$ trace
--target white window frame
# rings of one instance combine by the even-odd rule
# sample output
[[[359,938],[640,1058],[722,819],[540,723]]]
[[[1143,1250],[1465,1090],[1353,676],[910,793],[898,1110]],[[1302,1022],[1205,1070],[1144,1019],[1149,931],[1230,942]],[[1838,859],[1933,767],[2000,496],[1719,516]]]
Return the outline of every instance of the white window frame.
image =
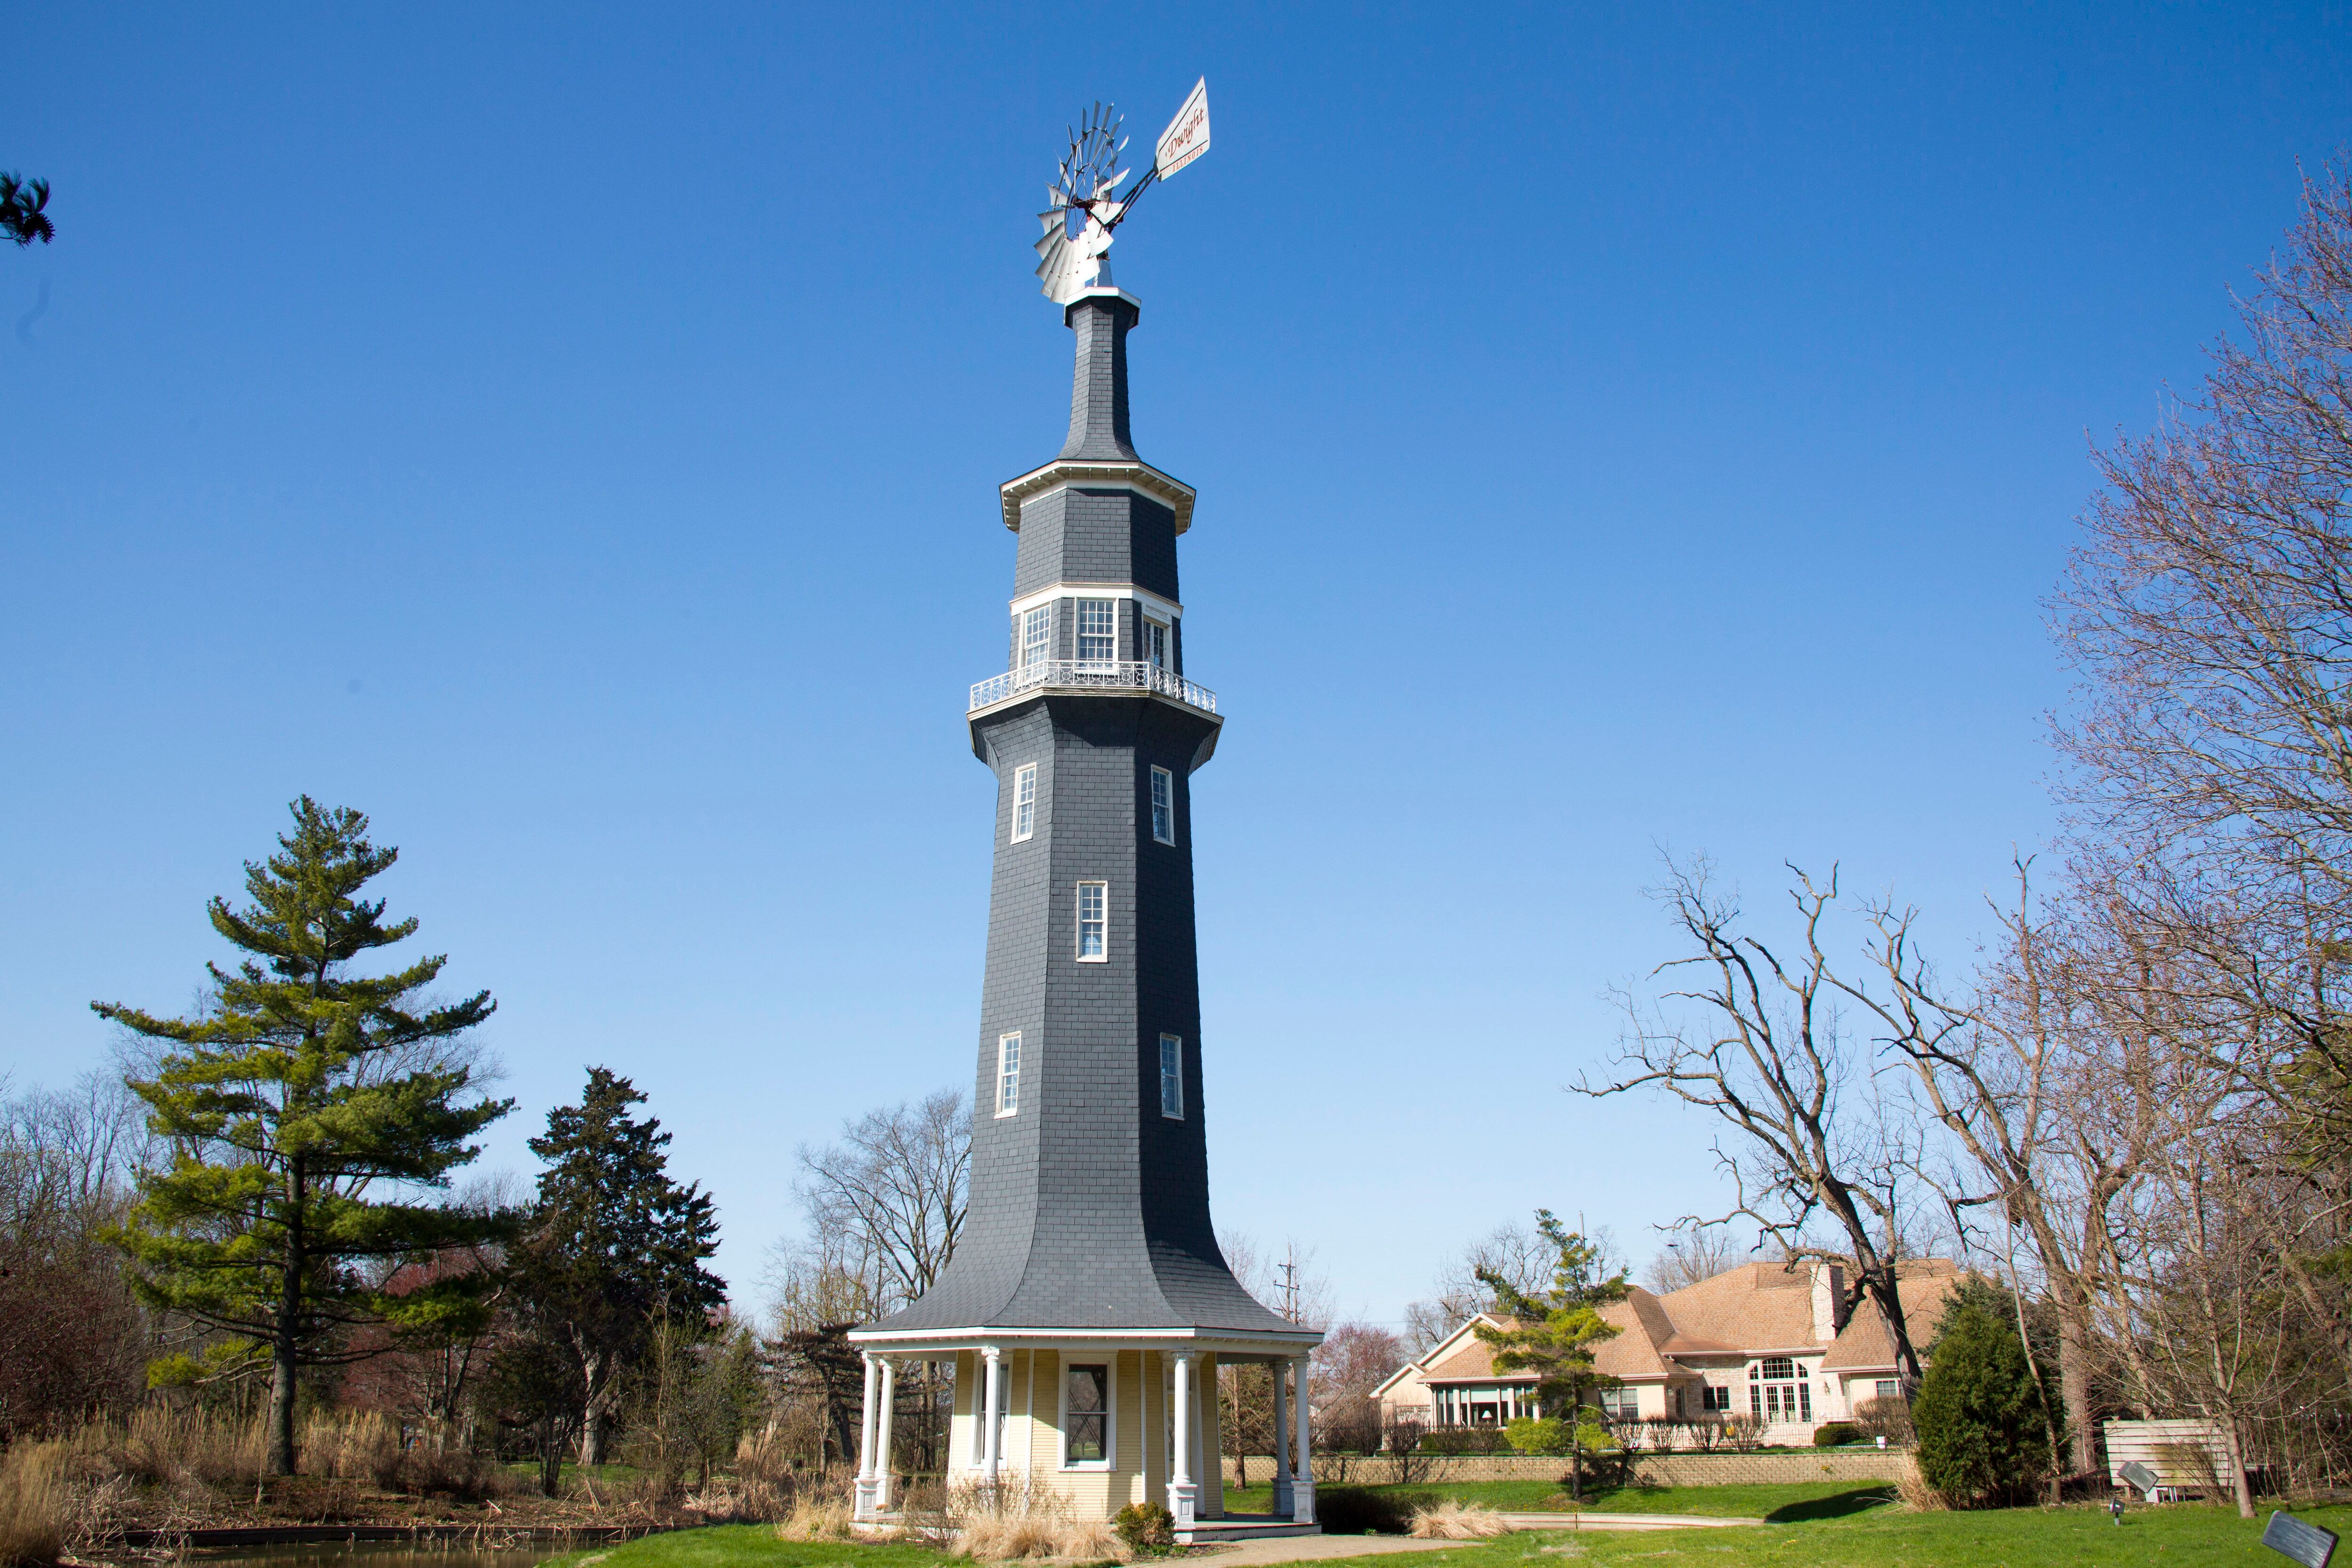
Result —
[[[1010,842],[1024,842],[1034,837],[1038,765],[1033,763],[1017,767],[1014,775]]]
[[[1025,668],[1034,664],[1046,661],[1051,656],[1053,604],[1049,602],[1024,611],[1019,622],[1019,645],[1017,668]]]
[[[1016,1030],[1000,1034],[994,1100],[996,1118],[1003,1118],[1017,1115],[1019,1108],[1023,1032]]]
[[[1116,1468],[1117,1455],[1118,1359],[1116,1352],[1104,1352],[1107,1360],[1098,1363],[1090,1360],[1079,1361],[1066,1353],[1057,1358],[1057,1458],[1059,1469],[1080,1471],[1105,1471]],[[1105,1371],[1104,1428],[1103,1459],[1073,1461],[1068,1455],[1068,1405],[1069,1372],[1073,1365],[1102,1365]]]
[[[1118,600],[1088,597],[1076,599],[1074,624],[1074,657],[1082,663],[1114,663],[1118,657]],[[1108,648],[1097,656],[1090,656],[1087,648],[1090,638],[1108,639]],[[1099,614],[1105,631],[1091,633],[1086,630],[1089,612]]]
[[[1157,668],[1169,668],[1172,660],[1172,637],[1170,622],[1147,615],[1142,618],[1143,637],[1142,661]]]
[[[1181,1037],[1164,1033],[1159,1036],[1160,1055],[1160,1113],[1165,1119],[1184,1120],[1183,1068],[1183,1045]]]
[[[1076,883],[1076,961],[1082,963],[1107,963],[1108,955],[1108,902],[1107,880],[1087,880]],[[1090,889],[1097,895],[1099,914],[1092,923],[1097,926],[1100,950],[1090,954],[1087,951],[1087,928],[1090,923],[1087,917],[1087,896]]]
[[[1150,770],[1151,832],[1155,842],[1172,847],[1176,842],[1175,832],[1173,775],[1170,769],[1154,765]]]

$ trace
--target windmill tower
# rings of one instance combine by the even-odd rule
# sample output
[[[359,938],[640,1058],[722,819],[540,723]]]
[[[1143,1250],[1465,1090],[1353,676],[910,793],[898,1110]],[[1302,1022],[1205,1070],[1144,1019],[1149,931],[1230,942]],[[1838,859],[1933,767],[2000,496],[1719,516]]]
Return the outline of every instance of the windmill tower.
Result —
[[[972,686],[967,712],[973,752],[996,773],[995,853],[975,1088],[970,1211],[950,1266],[921,1300],[849,1335],[866,1356],[866,1402],[856,1512],[870,1521],[890,1508],[889,1425],[897,1359],[955,1361],[950,1481],[1010,1481],[1058,1496],[1077,1518],[1106,1518],[1130,1503],[1165,1502],[1184,1540],[1314,1530],[1312,1472],[1279,1460],[1277,1519],[1229,1519],[1223,1505],[1215,1369],[1240,1361],[1275,1364],[1279,1429],[1308,1453],[1308,1407],[1284,1389],[1322,1336],[1267,1310],[1237,1282],[1218,1248],[1209,1211],[1190,815],[1192,777],[1213,754],[1223,722],[1214,694],[1187,677],[1176,542],[1192,522],[1194,490],[1140,459],[1129,434],[1128,342],[1140,307],[1108,279],[1108,240],[1142,190],[1206,150],[1205,89],[1196,87],[1142,179],[1117,196],[1118,120],[1098,106],[1074,139],[1045,220],[1039,274],[1076,339],[1068,437],[1055,458],[1001,486],[1002,521],[1017,536],[1006,671]]]

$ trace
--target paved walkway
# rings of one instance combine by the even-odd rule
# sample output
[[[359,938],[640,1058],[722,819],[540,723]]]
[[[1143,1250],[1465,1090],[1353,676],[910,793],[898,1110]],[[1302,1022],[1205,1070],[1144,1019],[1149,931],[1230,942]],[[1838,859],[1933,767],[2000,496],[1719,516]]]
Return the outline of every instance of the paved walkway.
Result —
[[[1477,1542],[1377,1535],[1323,1535],[1245,1541],[1215,1551],[1207,1560],[1218,1568],[1257,1568],[1261,1565],[1377,1555],[1474,1545]],[[1502,1516],[1513,1531],[1597,1530],[1632,1531],[1760,1525],[1766,1521],[1757,1518],[1621,1513],[1506,1513]]]

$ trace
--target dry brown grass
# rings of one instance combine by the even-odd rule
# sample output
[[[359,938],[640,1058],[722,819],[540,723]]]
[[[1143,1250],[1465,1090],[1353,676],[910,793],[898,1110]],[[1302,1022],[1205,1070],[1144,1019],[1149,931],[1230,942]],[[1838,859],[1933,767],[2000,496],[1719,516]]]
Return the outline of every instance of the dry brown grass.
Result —
[[[795,1500],[789,1515],[774,1528],[779,1539],[787,1541],[847,1541],[856,1539],[851,1506],[836,1499],[810,1496]]]
[[[1915,1511],[1943,1511],[1953,1508],[1952,1501],[1942,1492],[1931,1487],[1913,1469],[1906,1469],[1896,1482],[1897,1493],[1903,1504]]]
[[[57,1562],[67,1543],[70,1500],[66,1477],[67,1455],[62,1443],[19,1443],[0,1455],[0,1564],[43,1565]]]
[[[1414,1509],[1409,1534],[1422,1539],[1467,1540],[1493,1538],[1507,1533],[1509,1527],[1497,1510],[1485,1505],[1448,1500],[1436,1504]]]

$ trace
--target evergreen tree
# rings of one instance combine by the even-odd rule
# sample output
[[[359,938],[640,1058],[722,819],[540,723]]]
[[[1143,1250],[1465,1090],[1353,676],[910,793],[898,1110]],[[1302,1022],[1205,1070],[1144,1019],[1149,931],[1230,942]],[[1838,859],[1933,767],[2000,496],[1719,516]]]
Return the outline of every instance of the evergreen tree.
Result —
[[[2029,1498],[2037,1483],[2053,1474],[2051,1432],[2063,1436],[2063,1413],[2049,1410],[2011,1319],[1982,1298],[1986,1292],[1958,1297],[1944,1316],[1912,1414],[1922,1479],[1960,1504],[1999,1503]]]
[[[1600,1307],[1626,1299],[1629,1288],[1622,1269],[1602,1278],[1603,1249],[1580,1234],[1569,1232],[1549,1210],[1537,1211],[1538,1232],[1557,1254],[1550,1287],[1539,1294],[1526,1293],[1504,1274],[1481,1267],[1476,1277],[1493,1293],[1499,1310],[1515,1320],[1516,1327],[1500,1331],[1480,1323],[1474,1332],[1490,1350],[1496,1371],[1532,1369],[1538,1373],[1537,1395],[1541,1407],[1564,1421],[1569,1436],[1571,1498],[1580,1501],[1583,1459],[1611,1443],[1607,1428],[1587,1415],[1586,1395],[1598,1385],[1614,1382],[1594,1369],[1593,1348],[1620,1331],[1601,1317]]]
[[[50,194],[47,181],[37,178],[27,181],[14,173],[0,174],[0,236],[12,239],[22,248],[36,241],[46,243],[53,241],[55,229],[45,210]]]
[[[647,1350],[656,1320],[699,1320],[725,1302],[725,1283],[701,1266],[717,1249],[718,1223],[711,1197],[693,1184],[681,1187],[667,1177],[666,1148],[671,1139],[656,1119],[635,1120],[627,1110],[646,1098],[627,1080],[601,1067],[591,1069],[581,1105],[550,1111],[547,1132],[529,1145],[546,1163],[522,1243],[513,1253],[514,1280],[532,1316],[570,1357],[582,1392],[582,1463],[603,1464],[607,1428],[627,1371]]]
[[[366,841],[367,818],[352,809],[326,810],[305,795],[292,805],[295,826],[267,862],[245,866],[250,905],[240,912],[215,897],[207,910],[215,930],[248,955],[233,971],[209,964],[214,998],[195,1017],[164,1018],[123,1005],[92,1004],[98,1014],[165,1046],[152,1079],[128,1081],[150,1110],[150,1127],[174,1150],[171,1167],[143,1176],[138,1205],[115,1236],[133,1259],[135,1286],[147,1300],[229,1335],[203,1363],[175,1355],[150,1367],[151,1382],[191,1381],[269,1369],[267,1472],[294,1473],[294,1394],[301,1368],[351,1359],[349,1328],[371,1321],[399,1328],[446,1316],[488,1283],[478,1272],[457,1272],[396,1297],[375,1288],[388,1263],[479,1245],[501,1234],[505,1216],[414,1200],[479,1152],[469,1140],[513,1103],[480,1097],[457,1038],[494,1010],[488,992],[439,1006],[420,1000],[446,961],[431,955],[381,977],[352,973],[355,960],[413,935],[417,921],[383,921],[384,903],[356,897],[398,854]]]

